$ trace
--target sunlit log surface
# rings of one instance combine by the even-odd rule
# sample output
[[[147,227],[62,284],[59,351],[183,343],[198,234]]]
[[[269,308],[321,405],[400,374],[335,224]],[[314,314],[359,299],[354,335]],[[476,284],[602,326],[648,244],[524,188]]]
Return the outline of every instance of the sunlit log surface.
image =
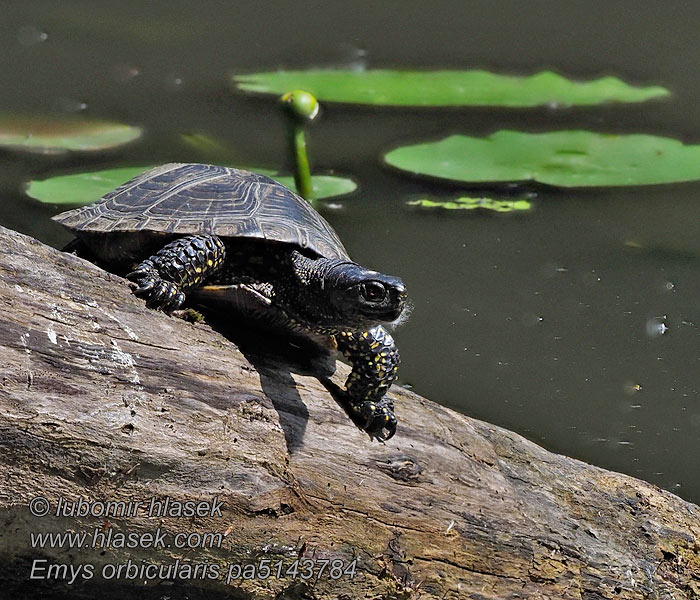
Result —
[[[280,359],[261,358],[259,350],[269,343],[273,352],[295,350],[286,341],[260,336],[244,354],[220,332],[146,309],[121,279],[71,255],[65,255],[22,235],[0,229],[0,574],[3,598],[179,598],[334,599],[440,598],[675,599],[700,597],[700,509],[652,485],[548,452],[514,433],[458,414],[398,387],[392,391],[401,427],[387,444],[374,442],[352,425],[316,376],[298,374]],[[72,516],[67,508],[81,497],[98,514],[106,501],[143,502],[131,516]],[[144,506],[170,497],[171,502],[204,501],[209,513],[197,516],[149,515]],[[32,547],[32,532],[89,532],[82,544],[74,539],[71,547]],[[147,535],[136,540],[140,547],[120,549],[117,534],[165,535],[152,549]],[[29,513],[28,503],[39,495],[50,501],[50,513],[42,518]],[[213,547],[175,548],[175,534],[193,534],[184,545]],[[341,385],[348,367],[339,365],[333,380]],[[111,547],[103,547],[101,533],[112,535]],[[59,498],[67,514],[56,516]]]

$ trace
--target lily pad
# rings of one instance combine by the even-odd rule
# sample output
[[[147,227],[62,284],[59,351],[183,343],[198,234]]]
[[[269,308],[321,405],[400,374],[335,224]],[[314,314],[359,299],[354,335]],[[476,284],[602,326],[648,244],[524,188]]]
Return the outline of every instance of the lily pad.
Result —
[[[92,120],[76,117],[60,117],[13,115],[0,115],[0,146],[12,150],[43,154],[59,154],[67,152],[91,152],[111,149],[133,141],[141,136],[142,132],[139,127],[99,120]]]
[[[532,211],[533,205],[531,201],[523,198],[513,199],[505,199],[501,200],[485,197],[459,197],[451,200],[436,200],[428,198],[423,198],[407,202],[411,206],[416,206],[423,209],[438,210],[452,210],[486,212],[507,213],[520,213]]]
[[[92,172],[87,172],[53,177],[43,180],[30,181],[26,190],[27,195],[35,199],[48,204],[81,206],[93,203],[112,190],[154,166],[147,166],[124,167]],[[311,178],[318,198],[348,194],[356,189],[356,185],[351,179],[321,175]],[[250,167],[238,167],[268,175],[291,189],[295,189],[293,176],[277,175],[275,171]]]
[[[384,158],[387,164],[413,174],[435,178],[469,183],[534,181],[554,186],[570,187],[632,186],[700,180],[700,145],[686,145],[675,139],[638,134],[628,135],[614,135],[585,131],[560,131],[536,134],[505,130],[484,138],[455,135],[433,142],[401,147],[387,153]]]
[[[230,162],[233,155],[233,150],[224,143],[213,137],[205,133],[197,132],[180,134],[180,140],[184,146],[195,151],[199,161],[215,164],[221,164]]]
[[[644,255],[650,258],[668,262],[674,262],[682,264],[693,263],[700,261],[700,251],[689,247],[684,247],[678,244],[660,243],[647,243],[632,239],[624,241],[624,246],[630,250]],[[672,289],[673,284],[668,283],[672,287],[666,289]]]
[[[549,70],[528,76],[503,75],[481,70],[404,71],[400,70],[347,70],[313,69],[314,70],[266,72],[233,76],[238,89],[250,92],[278,95],[294,89],[304,89],[313,94],[319,101],[392,106],[501,106],[510,107],[594,105],[612,101],[623,102],[638,102],[669,95],[669,91],[661,86],[641,87],[632,86],[615,77],[605,77],[589,81],[576,82]]]
[[[352,179],[326,175],[312,175],[312,185],[314,193],[314,198],[319,199],[346,195],[353,192],[357,189],[357,185]],[[273,172],[266,172],[265,170],[249,169],[262,174],[266,174],[285,186],[296,191],[294,177],[290,175],[280,175]]]
[[[26,191],[27,195],[44,203],[62,205],[81,206],[91,204],[115,188],[153,167],[152,166],[142,166],[117,168],[99,171],[56,176],[43,180],[34,180],[29,182]]]

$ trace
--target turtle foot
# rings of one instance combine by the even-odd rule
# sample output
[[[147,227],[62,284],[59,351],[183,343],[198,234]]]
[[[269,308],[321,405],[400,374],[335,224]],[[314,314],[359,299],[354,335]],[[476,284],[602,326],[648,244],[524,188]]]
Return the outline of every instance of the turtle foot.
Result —
[[[385,397],[377,402],[367,400],[360,403],[352,405],[352,409],[357,418],[358,425],[372,437],[382,441],[386,441],[392,438],[396,432],[397,424],[397,419],[394,413],[394,406],[392,401]]]
[[[152,263],[147,260],[140,264],[137,269],[125,276],[129,281],[135,295],[145,299],[148,307],[170,313],[180,308],[185,300],[185,295],[177,284],[162,279]]]

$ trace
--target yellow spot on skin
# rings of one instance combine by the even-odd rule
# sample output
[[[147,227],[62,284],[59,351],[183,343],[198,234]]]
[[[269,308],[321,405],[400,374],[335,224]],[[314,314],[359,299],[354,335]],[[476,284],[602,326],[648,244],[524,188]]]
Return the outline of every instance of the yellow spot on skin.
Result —
[[[210,266],[210,267],[214,265],[214,263],[210,258],[207,262],[208,266]]]

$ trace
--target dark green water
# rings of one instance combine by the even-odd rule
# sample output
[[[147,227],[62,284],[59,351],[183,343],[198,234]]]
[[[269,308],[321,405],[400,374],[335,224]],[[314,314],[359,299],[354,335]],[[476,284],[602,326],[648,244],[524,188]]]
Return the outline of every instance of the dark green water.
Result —
[[[83,1],[35,1],[4,3],[0,32],[0,111],[52,112],[77,111],[143,126],[147,137],[129,149],[86,160],[37,159],[2,153],[0,164],[0,223],[59,246],[69,237],[48,219],[59,210],[39,205],[22,195],[21,182],[33,177],[103,165],[136,164],[195,159],[176,142],[179,132],[209,132],[232,146],[242,164],[284,165],[283,121],[274,102],[232,94],[227,83],[230,74],[287,67],[329,66],[486,68],[523,75],[549,67],[575,79],[615,74],[634,84],[662,84],[674,92],[672,100],[639,105],[570,110],[403,110],[327,107],[311,134],[312,159],[318,170],[334,169],[357,178],[361,191],[344,200],[342,210],[326,213],[357,261],[405,278],[416,306],[411,319],[397,334],[404,358],[402,380],[433,400],[519,432],[553,450],[649,480],[696,502],[700,501],[697,464],[700,435],[700,184],[572,193],[539,190],[535,214],[515,219],[422,214],[404,207],[410,195],[439,188],[396,176],[379,165],[381,152],[402,142],[438,137],[451,132],[485,134],[504,127],[533,131],[579,127],[618,132],[643,131],[700,143],[700,36],[700,3],[616,2],[337,2],[320,3]],[[660,321],[669,328],[662,336],[653,332]]]

